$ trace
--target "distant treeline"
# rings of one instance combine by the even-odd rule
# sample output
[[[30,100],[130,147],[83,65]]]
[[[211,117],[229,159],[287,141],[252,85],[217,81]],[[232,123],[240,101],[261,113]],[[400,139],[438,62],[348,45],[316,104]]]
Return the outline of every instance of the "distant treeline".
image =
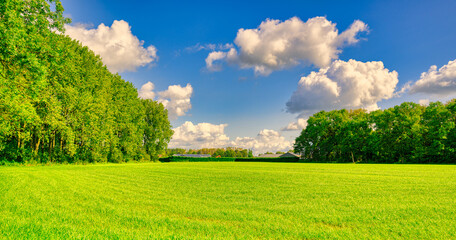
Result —
[[[160,158],[161,163],[162,162],[299,162],[299,158],[297,157],[277,157],[273,158],[257,157],[206,157],[208,158],[200,157],[191,157],[173,156],[172,156],[164,158]]]
[[[438,102],[430,103],[427,107],[410,102],[406,102],[398,106],[384,110],[379,110],[368,113],[363,110],[347,111],[349,110],[322,111],[309,118],[307,127],[303,130],[295,142],[294,151],[302,154],[305,159],[316,162],[359,162],[382,163],[456,163],[456,98],[445,104]]]
[[[63,10],[60,1],[52,1],[55,6],[51,8],[47,0],[5,0],[0,3],[0,161],[15,162],[120,162],[132,160],[158,160],[158,155],[163,154],[172,134],[166,111],[162,104],[149,100],[139,99],[136,88],[130,83],[123,80],[119,75],[110,73],[99,57],[78,42],[54,31],[64,32],[64,24],[70,21],[62,16]]]
[[[166,156],[171,156],[175,154],[208,154],[212,156],[213,157],[225,157],[229,158],[236,157],[253,157],[253,155],[252,150],[248,149],[236,148],[232,147],[229,147],[225,148],[212,148],[192,149],[172,148],[166,150]]]

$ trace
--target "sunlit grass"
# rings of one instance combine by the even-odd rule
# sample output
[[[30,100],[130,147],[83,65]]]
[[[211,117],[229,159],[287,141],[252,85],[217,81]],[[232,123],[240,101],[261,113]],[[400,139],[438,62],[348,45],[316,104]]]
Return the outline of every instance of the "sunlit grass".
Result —
[[[418,239],[447,239],[456,238],[456,165],[392,165],[269,163],[236,163],[230,162],[202,163],[162,163],[76,166],[72,165],[24,167],[0,167],[0,238],[25,239],[157,239],[221,239],[326,239],[330,238],[347,239],[393,239],[397,238]]]

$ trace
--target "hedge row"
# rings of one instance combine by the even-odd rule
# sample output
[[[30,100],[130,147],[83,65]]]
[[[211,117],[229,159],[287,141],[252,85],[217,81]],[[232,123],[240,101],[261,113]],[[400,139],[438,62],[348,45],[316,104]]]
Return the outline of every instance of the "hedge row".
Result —
[[[235,162],[298,162],[299,160],[299,158],[289,157],[285,157],[269,158],[265,158],[256,157],[252,158],[236,158]]]
[[[236,162],[289,162],[297,162],[300,160],[297,158],[261,158],[257,157],[251,158],[232,158],[228,157],[216,158],[212,157],[204,158],[186,157],[176,156],[172,156],[170,157],[164,158],[160,158],[161,163],[162,162]]]
[[[236,158],[227,158],[229,157],[217,158],[211,157],[205,158],[185,157],[176,156],[173,156],[165,158],[160,158],[160,161],[163,162],[234,162]]]

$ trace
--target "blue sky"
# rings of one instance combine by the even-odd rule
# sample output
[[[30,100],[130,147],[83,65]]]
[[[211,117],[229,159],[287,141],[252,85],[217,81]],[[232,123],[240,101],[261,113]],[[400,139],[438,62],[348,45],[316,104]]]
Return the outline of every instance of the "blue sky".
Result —
[[[299,101],[308,101],[307,106],[313,103],[327,110],[342,107],[369,107],[372,103],[381,108],[391,107],[405,101],[444,101],[456,96],[451,61],[456,60],[456,14],[456,1],[258,1],[189,1],[185,3],[178,1],[154,1],[62,0],[66,15],[72,18],[72,27],[84,23],[83,30],[96,29],[101,23],[111,28],[114,20],[124,20],[131,29],[131,34],[143,43],[142,47],[154,46],[156,52],[149,64],[118,72],[124,79],[131,82],[139,89],[148,82],[153,83],[155,99],[167,98],[171,103],[174,91],[167,88],[172,85],[186,86],[190,83],[192,90],[190,99],[191,107],[171,122],[174,128],[180,127],[171,146],[178,147],[217,147],[225,145],[253,148],[258,152],[269,150],[274,151],[287,148],[295,137],[299,135],[299,131],[280,131],[299,117],[303,119],[313,112],[308,108],[290,114],[286,105],[293,95]],[[298,63],[281,66],[267,74],[255,73],[252,66],[246,68],[246,61],[241,53],[246,45],[234,43],[239,29],[257,29],[261,23],[269,19],[279,20],[279,24],[297,16],[303,24],[308,20],[320,16],[336,25],[339,34],[348,29],[355,20],[361,20],[368,28],[355,34],[356,43],[340,45],[337,49],[341,51],[332,61],[341,60],[343,65],[352,59],[362,63],[380,60],[389,73],[396,71],[398,81],[381,100],[358,105],[337,103],[332,105],[325,94],[319,96],[314,90],[294,95],[301,77],[306,77],[311,73],[332,65],[319,66],[308,62],[305,54],[297,58]],[[228,52],[230,48],[205,49],[197,51],[198,46],[207,46],[207,44],[228,44],[238,52],[238,59],[230,62],[229,57],[216,62],[221,71],[211,71],[206,65],[205,60],[211,52]],[[437,71],[448,63],[448,70],[435,73],[439,76],[422,79],[423,85],[415,84],[432,65],[437,65]],[[90,37],[78,38],[78,33],[82,34],[81,29],[75,29],[71,35],[90,47]],[[396,94],[407,82],[412,86],[400,94]],[[351,90],[340,85],[341,102],[345,100],[343,91]],[[442,81],[451,83],[442,90]],[[104,61],[110,56],[101,54]],[[372,84],[385,85],[373,80]],[[391,83],[393,78],[384,77]],[[345,81],[341,77],[334,81]],[[300,47],[302,43],[290,46]],[[391,95],[394,87],[395,98]]]

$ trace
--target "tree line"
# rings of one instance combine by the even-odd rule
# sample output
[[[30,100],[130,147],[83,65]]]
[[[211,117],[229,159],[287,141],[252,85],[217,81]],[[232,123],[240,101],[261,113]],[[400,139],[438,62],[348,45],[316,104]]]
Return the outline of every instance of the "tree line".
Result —
[[[306,159],[317,162],[358,162],[381,163],[456,163],[456,98],[444,104],[437,101],[424,106],[410,102],[406,102],[392,108],[370,112],[363,110],[346,110],[322,111],[315,114],[308,119],[308,125],[295,140],[294,151],[301,154]]]
[[[171,156],[175,154],[208,154],[212,156],[210,157],[226,157],[230,158],[235,157],[253,157],[253,153],[251,149],[247,149],[231,147],[226,147],[228,148],[210,148],[194,149],[172,148],[166,150],[166,155],[162,156],[165,157]]]
[[[155,160],[164,152],[173,133],[168,119],[167,112],[163,105],[151,100],[138,99],[137,89],[130,83],[125,81],[117,74],[110,73],[99,57],[78,42],[64,35],[64,24],[69,23],[69,19],[63,17],[63,9],[59,0],[52,1],[40,0],[3,0],[0,5],[0,161],[17,162],[120,162],[132,160]]]

